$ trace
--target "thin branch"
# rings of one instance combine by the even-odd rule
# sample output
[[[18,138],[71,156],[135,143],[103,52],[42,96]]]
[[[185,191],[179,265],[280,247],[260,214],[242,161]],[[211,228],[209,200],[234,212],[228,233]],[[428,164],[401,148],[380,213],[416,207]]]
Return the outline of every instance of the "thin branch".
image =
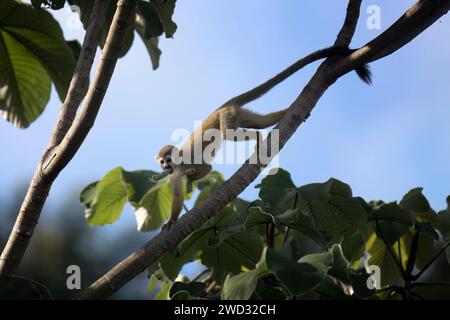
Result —
[[[22,259],[28,245],[53,182],[61,171],[72,158],[79,148],[93,125],[113,72],[126,36],[134,20],[137,0],[120,0],[117,4],[117,8],[95,76],[86,95],[84,105],[77,118],[67,131],[67,127],[70,123],[76,107],[76,101],[68,103],[62,110],[51,142],[58,142],[63,137],[60,143],[56,147],[52,146],[44,152],[44,156],[33,177],[10,236],[0,258],[0,281],[7,281],[16,271]],[[79,59],[92,59],[96,49],[99,37],[95,32],[99,32],[98,24],[103,25],[106,11],[109,3],[107,0],[97,0],[94,7],[94,12],[90,23],[95,23],[96,27],[89,30],[92,34],[86,34],[84,53]],[[81,86],[84,82],[84,75],[79,80],[76,73],[70,85],[77,84]],[[73,87],[69,94],[72,99],[79,99],[77,94],[83,92]],[[87,68],[93,64],[89,61],[77,63],[80,68]],[[94,48],[86,47],[95,44]],[[90,70],[83,69],[83,73]]]
[[[413,292],[409,292],[409,294],[410,296],[418,298],[420,300],[425,300],[425,298],[421,295],[417,293]]]
[[[411,284],[411,287],[426,286],[441,286],[450,287],[450,283],[444,282],[415,282]]]
[[[104,26],[105,16],[110,4],[110,0],[104,1],[100,1],[96,0],[94,4],[91,15],[89,19],[79,58],[66,96],[65,100],[61,108],[57,124],[51,137],[49,147],[57,146],[62,140],[71,126],[76,115],[77,110],[88,89],[90,71],[91,71],[98,45],[100,33]]]
[[[411,277],[412,280],[416,280],[420,278],[423,274],[439,257],[450,245],[450,241],[446,243],[443,248],[440,249],[422,269],[421,271]]]
[[[251,182],[255,180],[266,164],[254,163],[249,161],[258,157],[254,154],[246,161],[240,169],[207,199],[198,206],[182,216],[173,227],[160,233],[135,252],[123,260],[89,287],[76,296],[75,299],[96,299],[107,298],[156,261],[168,250],[175,248],[178,244],[212,217],[233,199],[241,193]],[[335,65],[322,64],[296,100],[292,103],[288,110],[277,126],[269,134],[264,143],[267,143],[267,150],[271,150],[271,137],[274,130],[279,130],[279,142],[278,146],[280,150],[309,115],[321,97],[331,84],[335,82],[341,75],[351,70],[362,61],[367,60],[372,56],[372,48],[368,47],[365,51],[358,50],[349,58],[344,58],[337,60]],[[436,8],[436,1],[428,1],[421,0],[421,7],[405,18],[400,19],[397,23],[400,27],[383,34],[379,40],[375,39],[377,52],[381,51],[385,48],[390,48],[393,42],[398,48],[410,41],[414,32],[417,36],[424,29],[423,24],[429,26],[431,21],[428,15],[424,16],[424,11],[436,20],[445,13],[441,6]],[[441,0],[439,3],[450,7],[450,0]],[[279,152],[272,152],[270,156],[272,158]],[[415,20],[415,24],[411,25],[410,20]],[[416,19],[417,15],[422,19]],[[354,56],[358,51],[358,57]]]
[[[403,288],[404,287],[394,286],[390,286],[380,289],[376,290],[375,293],[380,293],[391,290],[402,290]]]
[[[350,0],[347,8],[347,12],[344,24],[339,33],[335,42],[335,46],[349,46],[352,39],[354,35],[359,17],[362,0]]]
[[[390,27],[380,35],[365,45],[348,57],[341,60],[330,72],[335,79],[353,70],[357,67],[382,58],[387,56],[398,50],[406,45],[420,34],[450,10],[450,1],[446,0],[419,0],[409,10]]]
[[[42,296],[40,290],[36,287],[40,287],[43,288],[47,295],[49,299],[54,300],[54,298],[51,293],[51,292],[48,287],[47,287],[43,284],[30,278],[23,276],[13,275],[12,278],[15,279],[23,280],[24,281],[31,285],[39,295],[40,299]]]

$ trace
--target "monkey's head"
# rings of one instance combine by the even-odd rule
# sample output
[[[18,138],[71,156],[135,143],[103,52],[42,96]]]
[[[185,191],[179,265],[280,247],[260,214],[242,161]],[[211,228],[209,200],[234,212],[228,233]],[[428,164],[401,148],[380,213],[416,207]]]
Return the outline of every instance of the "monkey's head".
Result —
[[[170,173],[172,173],[177,165],[173,158],[175,156],[178,154],[178,150],[175,146],[171,145],[165,145],[159,152],[155,157],[155,159],[163,170],[169,170]]]

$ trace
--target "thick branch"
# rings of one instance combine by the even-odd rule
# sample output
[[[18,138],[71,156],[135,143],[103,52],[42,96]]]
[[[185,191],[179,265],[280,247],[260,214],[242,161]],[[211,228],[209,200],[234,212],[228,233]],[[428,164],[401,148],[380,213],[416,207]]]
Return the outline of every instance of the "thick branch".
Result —
[[[117,5],[117,9],[113,20],[96,74],[91,84],[82,109],[78,117],[70,127],[70,125],[76,112],[77,101],[72,102],[70,98],[77,100],[83,88],[73,87],[69,94],[69,100],[61,112],[60,117],[49,147],[45,152],[41,163],[36,170],[24,200],[12,232],[0,258],[0,272],[1,280],[8,280],[16,271],[21,261],[38,220],[52,184],[60,172],[67,164],[76,152],[92,126],[106,91],[126,35],[134,21],[134,16],[137,0],[120,0]],[[88,67],[92,65],[92,61],[98,43],[100,26],[104,23],[105,14],[109,1],[97,0],[94,9],[91,20],[96,26],[87,30],[92,33],[86,35],[84,53],[79,57],[90,61],[79,61],[77,69],[83,74],[79,75],[75,74],[70,86],[82,86],[89,72]],[[56,143],[61,139],[61,143],[54,147],[51,143]]]
[[[251,164],[247,161],[241,168],[204,202],[181,217],[177,223],[171,229],[160,233],[138,250],[122,261],[88,288],[79,294],[75,299],[96,299],[107,298],[119,289],[134,277],[159,259],[170,249],[175,248],[178,244],[212,217],[233,199],[239,195],[259,174],[264,165],[260,164]],[[330,85],[336,81],[344,72],[337,72],[336,64],[343,70],[355,66],[353,55],[351,59],[345,58],[331,65],[328,60],[321,66],[299,96],[292,104],[289,109],[274,130],[279,128],[280,150],[301,124],[309,115],[319,99]],[[364,56],[361,60],[367,59],[383,52],[391,53],[410,41],[433,22],[446,13],[445,6],[450,7],[450,0],[433,1],[420,0],[407,14],[407,18],[403,17],[395,23],[396,28],[391,28],[381,36],[370,43],[379,43],[377,53],[372,52],[372,47],[365,46]],[[270,144],[273,129],[267,139],[268,150],[272,150]],[[340,35],[350,34],[351,28],[346,31],[341,31]],[[414,25],[409,24],[411,20],[416,21]],[[387,48],[395,48],[389,52]],[[346,23],[343,28],[351,25]],[[345,35],[341,39],[348,39]],[[440,6],[435,5],[438,1]],[[344,42],[349,40],[338,40]],[[362,55],[361,51],[358,55]]]

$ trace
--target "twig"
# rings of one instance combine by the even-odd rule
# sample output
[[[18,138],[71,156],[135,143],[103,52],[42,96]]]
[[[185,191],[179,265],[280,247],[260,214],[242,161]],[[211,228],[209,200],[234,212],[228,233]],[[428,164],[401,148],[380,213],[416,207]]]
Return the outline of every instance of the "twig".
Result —
[[[44,289],[47,294],[48,298],[49,298],[52,300],[54,300],[54,298],[51,293],[51,292],[48,287],[41,283],[30,278],[23,276],[13,275],[12,278],[22,280],[30,284],[35,290],[39,295],[40,299],[42,296],[40,290],[36,287],[40,287]]]
[[[415,282],[411,284],[411,287],[426,286],[446,286],[450,287],[450,283],[444,282]]]
[[[441,248],[429,262],[423,267],[421,271],[411,277],[412,280],[416,280],[420,278],[425,271],[435,262],[438,258],[450,245],[450,241],[446,243],[443,248]]]

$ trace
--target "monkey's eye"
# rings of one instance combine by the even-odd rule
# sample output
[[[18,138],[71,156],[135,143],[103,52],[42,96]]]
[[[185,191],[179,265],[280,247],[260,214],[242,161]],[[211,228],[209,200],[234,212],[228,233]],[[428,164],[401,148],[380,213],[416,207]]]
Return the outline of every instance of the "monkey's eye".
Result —
[[[171,162],[171,158],[167,158],[166,160],[168,164],[169,163]]]
[[[164,162],[163,158],[162,160],[161,158],[160,163],[163,164]]]

